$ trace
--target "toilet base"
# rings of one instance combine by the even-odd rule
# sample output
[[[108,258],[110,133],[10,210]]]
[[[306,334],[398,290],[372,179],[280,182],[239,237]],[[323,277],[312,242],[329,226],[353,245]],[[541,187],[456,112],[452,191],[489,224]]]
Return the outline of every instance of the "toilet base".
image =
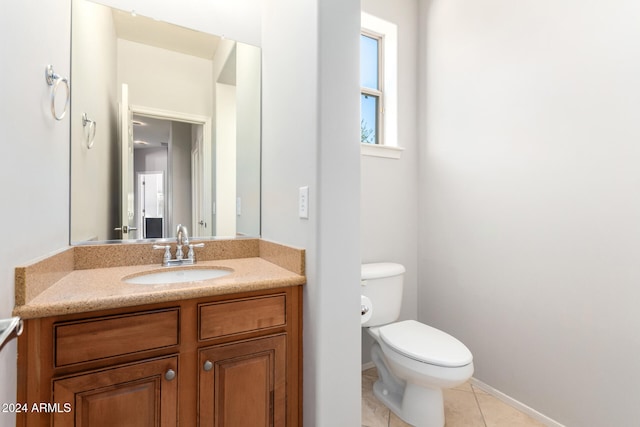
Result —
[[[422,387],[411,384],[407,384],[403,393],[389,391],[380,379],[374,384],[373,391],[375,396],[393,412],[404,421],[416,427],[445,427],[445,422],[443,396],[441,389],[434,389]]]
[[[390,371],[381,349],[378,343],[374,343],[372,347],[372,359],[378,371],[379,380],[375,382],[373,389],[374,395],[402,420],[416,427],[444,427],[445,423],[443,395],[442,389],[422,386],[400,380]]]

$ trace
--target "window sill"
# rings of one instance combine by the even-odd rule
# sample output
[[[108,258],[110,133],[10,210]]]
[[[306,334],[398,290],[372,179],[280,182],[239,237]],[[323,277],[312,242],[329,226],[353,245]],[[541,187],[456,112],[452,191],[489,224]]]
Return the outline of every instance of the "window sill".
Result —
[[[379,145],[375,144],[361,143],[361,155],[394,159],[400,159],[401,155],[404,150],[404,148],[392,146]]]

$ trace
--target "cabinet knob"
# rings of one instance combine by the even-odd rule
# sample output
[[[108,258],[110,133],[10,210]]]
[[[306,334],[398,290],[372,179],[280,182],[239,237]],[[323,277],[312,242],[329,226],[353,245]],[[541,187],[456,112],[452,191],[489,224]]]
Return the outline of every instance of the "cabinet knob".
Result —
[[[173,369],[169,369],[165,374],[165,378],[167,381],[171,381],[172,380],[176,377],[176,373]]]
[[[211,361],[207,360],[204,364],[203,367],[204,371],[210,371],[213,367],[213,363]]]

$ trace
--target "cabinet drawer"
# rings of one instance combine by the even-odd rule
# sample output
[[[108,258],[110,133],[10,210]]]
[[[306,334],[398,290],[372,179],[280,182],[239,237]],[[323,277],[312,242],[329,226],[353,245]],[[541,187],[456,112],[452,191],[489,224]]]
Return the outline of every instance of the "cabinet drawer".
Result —
[[[123,355],[175,345],[179,344],[179,308],[151,311],[133,314],[121,315],[54,324],[55,356],[55,365],[58,367],[110,357]]]
[[[270,328],[286,324],[286,298],[284,293],[271,296],[254,298],[199,305],[199,336],[201,340]]]

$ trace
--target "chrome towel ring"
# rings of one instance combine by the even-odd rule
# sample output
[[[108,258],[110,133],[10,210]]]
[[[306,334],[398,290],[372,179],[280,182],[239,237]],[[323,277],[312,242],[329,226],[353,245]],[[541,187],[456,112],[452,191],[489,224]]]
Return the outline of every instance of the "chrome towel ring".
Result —
[[[0,319],[0,350],[9,340],[22,334],[24,325],[22,320],[18,317],[14,317],[6,319]]]
[[[52,86],[51,93],[51,111],[53,116],[56,120],[61,121],[66,114],[69,105],[70,97],[70,88],[68,79],[66,77],[62,77],[54,72],[52,65],[47,65],[45,77],[48,85]],[[64,107],[62,114],[58,115],[56,111],[55,105],[55,101],[58,87],[61,82],[64,83],[66,90],[66,99]]]
[[[88,118],[87,113],[83,113],[82,117],[82,121],[85,139],[85,143],[88,149],[91,149],[93,146],[96,133],[96,122]]]

